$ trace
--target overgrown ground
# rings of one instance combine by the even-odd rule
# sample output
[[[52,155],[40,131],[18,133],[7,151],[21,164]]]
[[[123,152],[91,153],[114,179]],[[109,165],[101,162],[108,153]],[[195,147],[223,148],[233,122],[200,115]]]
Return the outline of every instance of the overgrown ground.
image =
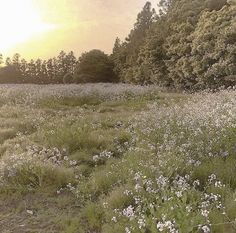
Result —
[[[0,233],[7,233],[47,233],[54,232],[77,233],[152,233],[156,232],[187,233],[199,232],[232,233],[236,232],[236,177],[236,90],[226,90],[215,93],[181,94],[162,92],[154,87],[138,87],[134,86],[98,84],[98,85],[39,86],[21,85],[0,86],[0,206]]]

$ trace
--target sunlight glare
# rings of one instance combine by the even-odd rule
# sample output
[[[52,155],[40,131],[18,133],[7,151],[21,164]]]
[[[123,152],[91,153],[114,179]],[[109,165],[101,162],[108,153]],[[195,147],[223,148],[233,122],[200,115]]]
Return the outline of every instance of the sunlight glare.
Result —
[[[34,37],[54,28],[55,28],[55,25],[45,23],[42,19],[39,11],[34,5],[32,0],[0,0],[0,19],[1,25],[0,29],[1,33],[0,40],[0,53],[6,51],[19,44],[27,41]]]

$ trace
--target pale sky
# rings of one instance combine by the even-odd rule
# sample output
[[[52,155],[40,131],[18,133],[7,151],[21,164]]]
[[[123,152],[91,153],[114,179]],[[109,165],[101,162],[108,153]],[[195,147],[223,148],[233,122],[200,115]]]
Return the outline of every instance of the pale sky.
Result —
[[[62,50],[68,51],[73,50],[78,55],[82,52],[90,50],[95,48],[103,50],[107,53],[111,52],[115,39],[117,36],[123,39],[127,36],[134,23],[138,13],[142,8],[147,0],[0,0],[0,22],[6,26],[0,27],[1,32],[0,43],[0,51],[5,57],[17,52],[28,59],[37,57],[46,58],[56,55]],[[158,0],[153,0],[152,3],[156,7]]]

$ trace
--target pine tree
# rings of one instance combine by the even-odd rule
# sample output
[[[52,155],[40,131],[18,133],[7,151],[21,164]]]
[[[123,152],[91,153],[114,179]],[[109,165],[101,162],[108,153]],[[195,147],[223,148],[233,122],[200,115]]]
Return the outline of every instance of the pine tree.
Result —
[[[135,72],[135,67],[138,57],[141,48],[145,41],[146,36],[152,25],[155,20],[156,14],[155,10],[152,7],[151,3],[147,2],[140,13],[138,14],[136,22],[133,28],[128,36],[122,44],[120,43],[119,39],[116,40],[112,56],[114,60],[115,66],[115,72],[118,74],[121,81],[130,82],[134,81]]]
[[[0,56],[0,66],[3,62],[3,57],[1,53]]]

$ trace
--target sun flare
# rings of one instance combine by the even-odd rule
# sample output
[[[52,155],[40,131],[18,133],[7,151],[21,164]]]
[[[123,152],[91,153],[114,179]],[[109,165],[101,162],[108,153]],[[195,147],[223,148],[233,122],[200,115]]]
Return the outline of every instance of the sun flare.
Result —
[[[40,12],[34,5],[32,0],[10,0],[6,1],[4,0],[0,0],[0,19],[1,25],[0,29],[1,33],[0,40],[0,52],[6,51],[16,46],[21,43],[25,42],[36,36],[54,28],[55,26],[51,24],[45,23],[42,19]]]

